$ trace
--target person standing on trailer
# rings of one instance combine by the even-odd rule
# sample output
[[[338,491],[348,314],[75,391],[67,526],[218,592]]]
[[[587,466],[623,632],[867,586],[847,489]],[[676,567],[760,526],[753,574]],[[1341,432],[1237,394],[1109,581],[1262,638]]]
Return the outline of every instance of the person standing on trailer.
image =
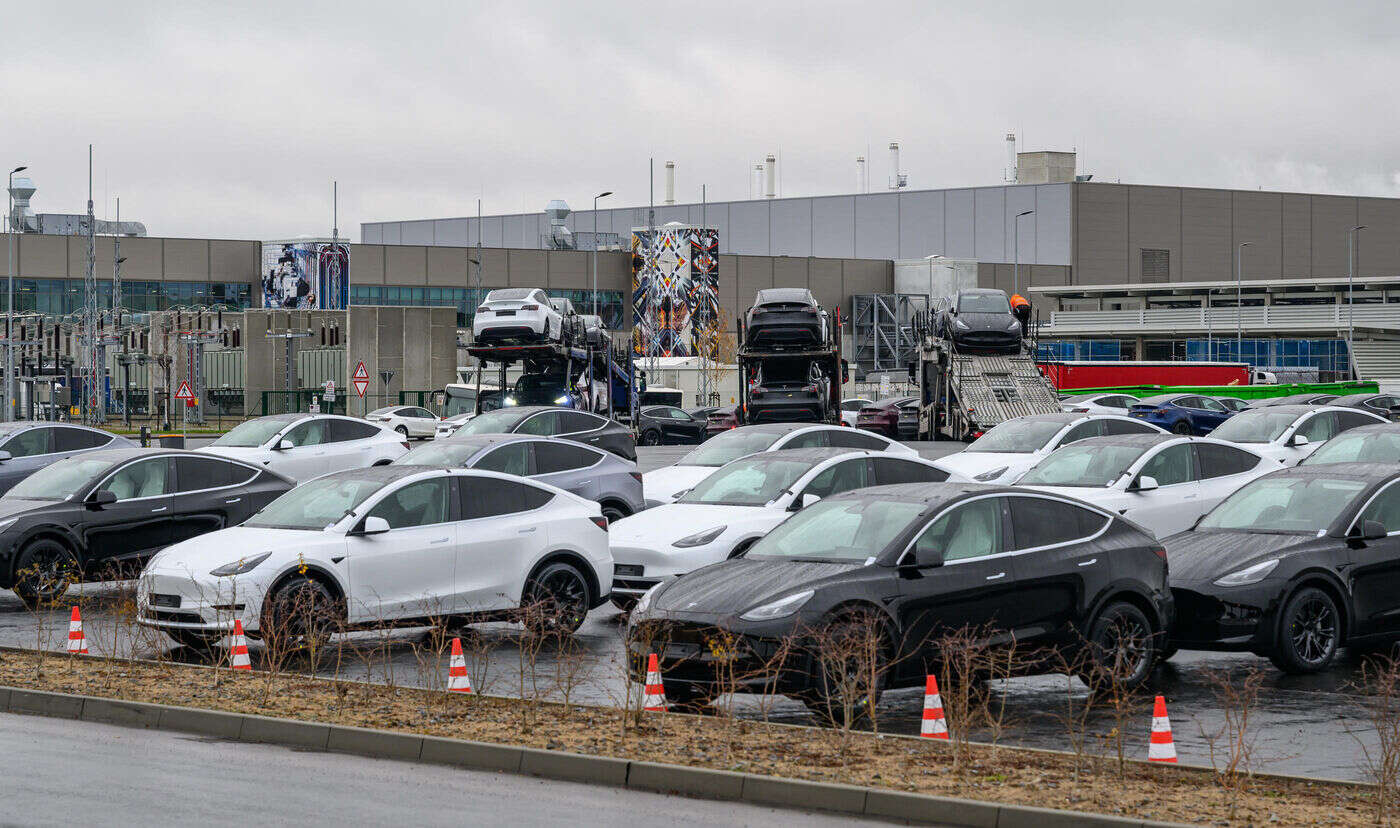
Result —
[[[1010,301],[1013,313],[1020,322],[1023,340],[1029,337],[1029,324],[1031,313],[1031,305],[1027,299],[1018,293],[1011,296]]]

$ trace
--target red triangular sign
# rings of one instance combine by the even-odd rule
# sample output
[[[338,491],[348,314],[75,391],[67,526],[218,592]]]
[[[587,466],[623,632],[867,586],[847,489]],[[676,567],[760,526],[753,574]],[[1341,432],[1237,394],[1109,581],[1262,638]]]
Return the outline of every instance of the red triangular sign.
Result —
[[[183,400],[193,399],[193,395],[189,383],[186,381],[182,381],[175,398]]]

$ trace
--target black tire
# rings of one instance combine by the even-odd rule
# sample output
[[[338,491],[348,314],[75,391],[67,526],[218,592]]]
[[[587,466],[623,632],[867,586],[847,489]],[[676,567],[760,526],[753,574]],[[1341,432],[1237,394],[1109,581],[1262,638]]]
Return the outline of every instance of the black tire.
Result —
[[[591,593],[587,580],[577,568],[560,560],[547,565],[533,576],[523,593],[522,606],[524,613],[523,623],[536,635],[558,635],[571,634],[581,626],[591,605]]]
[[[1189,436],[1193,434],[1193,429],[1188,421],[1182,420],[1184,421],[1179,421],[1172,426],[1172,432],[1176,434]]]
[[[608,521],[611,524],[630,515],[630,511],[623,507],[610,503],[601,507],[602,514]]]
[[[613,594],[610,598],[611,603],[618,609],[625,613],[629,613],[635,606],[639,598],[635,596],[629,595]]]
[[[1158,663],[1163,663],[1171,659],[1180,649],[1174,645],[1167,645],[1159,649],[1157,656]]]
[[[886,642],[875,655],[877,663],[873,665],[863,663],[857,658],[844,656],[839,649],[835,658],[821,656],[822,648],[835,646],[827,642],[859,641],[875,622],[871,616],[856,614],[837,619],[828,624],[820,637],[808,645],[812,650],[813,674],[809,676],[809,688],[796,696],[811,712],[819,724],[840,728],[857,727],[869,719],[872,703],[877,704],[887,681],[887,666],[890,654]],[[870,673],[873,669],[876,687],[871,688],[861,675]],[[848,694],[856,696],[849,699],[843,698]]]
[[[321,650],[339,626],[344,616],[339,602],[327,586],[315,578],[298,575],[277,586],[264,605],[260,632],[270,648],[303,649]]]
[[[393,429],[407,439],[408,433],[406,426],[401,425],[397,426]]]
[[[666,682],[663,678],[663,686],[669,711],[702,715],[715,715],[714,703],[717,693],[715,688],[684,682]]]
[[[40,538],[27,543],[16,558],[14,571],[15,579],[13,590],[28,608],[33,609],[43,604],[55,601],[65,593],[69,585],[81,579],[81,565],[70,548],[61,541],[51,538]]]
[[[1113,683],[1124,689],[1134,689],[1146,681],[1157,661],[1158,635],[1144,612],[1134,605],[1126,602],[1116,602],[1102,609],[1090,626],[1088,637],[1089,656],[1096,664],[1096,669],[1079,673],[1081,680],[1093,690],[1103,690]]]
[[[196,630],[166,628],[165,633],[183,647],[199,653],[210,653],[224,637],[224,633],[213,633]]]
[[[648,446],[657,446],[661,444],[661,436],[660,432],[654,429],[648,429],[641,434],[641,444]]]
[[[1341,644],[1341,616],[1336,602],[1329,593],[1316,587],[1306,586],[1297,590],[1284,604],[1279,616],[1278,630],[1273,651],[1269,656],[1274,665],[1284,672],[1292,674],[1309,674],[1327,669],[1334,661]]]

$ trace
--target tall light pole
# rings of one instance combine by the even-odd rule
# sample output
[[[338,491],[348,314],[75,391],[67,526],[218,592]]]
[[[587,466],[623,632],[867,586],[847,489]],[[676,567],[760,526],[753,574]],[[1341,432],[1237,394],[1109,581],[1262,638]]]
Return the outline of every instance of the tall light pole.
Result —
[[[6,216],[6,224],[8,247],[7,278],[7,293],[4,372],[5,406],[4,422],[15,420],[15,397],[13,347],[11,343],[14,325],[13,321],[14,252],[13,197],[12,192],[14,174],[27,170],[27,166],[18,166],[10,172],[7,191],[8,205]]]
[[[1236,359],[1242,359],[1242,269],[1243,249],[1253,244],[1249,242],[1239,243],[1237,250],[1237,301],[1236,305],[1237,327],[1237,342]]]
[[[606,191],[594,197],[592,217],[593,227],[592,272],[592,295],[593,315],[598,317],[597,272],[597,259],[598,241],[596,228],[597,220],[597,206],[599,199],[612,195],[612,191]]]
[[[1356,234],[1360,231],[1366,229],[1366,225],[1357,225],[1349,228],[1346,233],[1348,244],[1348,334],[1347,338],[1348,354],[1348,364],[1352,367],[1353,378],[1355,378],[1355,364],[1353,354],[1354,332],[1354,303],[1353,299],[1354,265],[1356,241]]]
[[[1015,218],[1013,234],[1014,258],[1013,272],[1014,284],[1013,294],[1019,294],[1019,221],[1023,217],[1033,214],[1035,210],[1027,210],[1017,214]]]

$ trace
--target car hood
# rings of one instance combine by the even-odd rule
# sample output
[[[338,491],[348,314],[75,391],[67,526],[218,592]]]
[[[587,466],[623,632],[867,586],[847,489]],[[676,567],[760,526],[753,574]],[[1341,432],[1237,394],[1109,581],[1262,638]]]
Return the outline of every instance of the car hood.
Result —
[[[344,543],[343,535],[320,532],[237,526],[209,533],[167,547],[149,562],[148,569],[169,572],[191,572],[201,575],[212,569],[243,557],[251,557],[271,551],[275,554],[270,562],[275,565],[278,551],[286,551],[289,555],[298,552],[310,555],[322,542]]]
[[[831,563],[737,558],[695,571],[676,581],[657,595],[648,613],[680,612],[722,616],[740,613],[756,605],[814,585],[824,580],[842,575],[860,567],[860,563]]]
[[[4,497],[0,499],[0,520],[4,520],[39,509],[58,505],[64,501],[44,500],[34,500]]]
[[[1014,472],[1017,467],[1028,469],[1036,459],[1036,455],[1025,453],[971,452],[963,451],[938,458],[937,463],[943,468],[957,472],[971,478],[978,474],[1003,467],[1008,467],[1009,472]]]
[[[673,541],[720,525],[729,526],[765,518],[771,520],[775,515],[779,521],[787,515],[783,511],[760,507],[669,503],[633,514],[609,526],[609,543],[615,546],[635,545],[645,547],[660,545],[668,546]]]
[[[1169,579],[1173,585],[1211,581],[1246,567],[1257,561],[1303,551],[1315,547],[1319,539],[1314,535],[1252,533],[1212,530],[1192,530],[1168,537],[1162,542],[1167,552]]]
[[[954,320],[964,323],[974,330],[992,330],[1003,331],[1008,330],[1013,323],[1019,324],[1014,316],[1008,313],[976,313],[964,312],[957,315]]]
[[[672,502],[676,492],[691,488],[716,471],[719,467],[674,465],[644,473],[642,478],[643,486],[643,496],[645,500],[666,503]]]

